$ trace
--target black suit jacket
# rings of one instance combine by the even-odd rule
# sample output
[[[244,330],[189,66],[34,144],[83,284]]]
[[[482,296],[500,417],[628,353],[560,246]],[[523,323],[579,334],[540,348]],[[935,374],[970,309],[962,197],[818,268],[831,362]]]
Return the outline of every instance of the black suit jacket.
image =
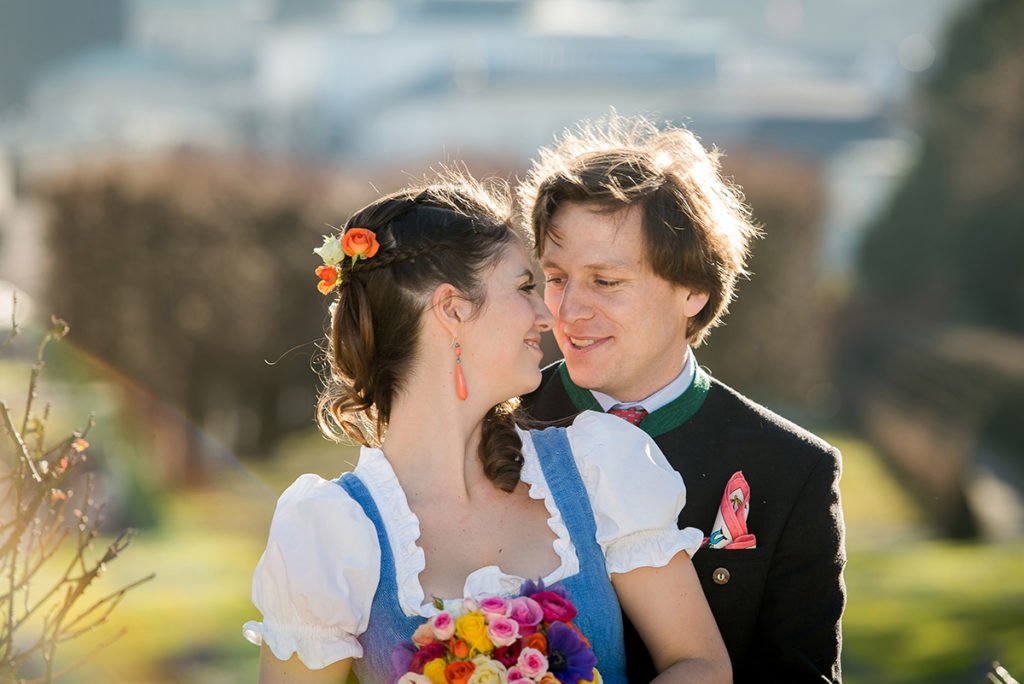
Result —
[[[840,682],[841,617],[846,600],[842,574],[845,563],[844,527],[839,498],[840,453],[824,441],[746,398],[698,369],[697,379],[681,398],[647,416],[639,426],[652,436],[674,468],[681,473],[687,489],[687,503],[678,520],[680,527],[696,527],[708,534],[714,522],[727,481],[735,471],[742,471],[750,487],[749,531],[756,535],[757,548],[744,550],[702,549],[693,557],[693,563],[732,660],[735,682]],[[601,409],[590,393],[573,385],[561,361],[545,369],[541,387],[523,399],[526,411],[539,420],[559,420],[585,409]],[[642,641],[626,620],[627,667],[630,682],[649,682],[656,673]]]

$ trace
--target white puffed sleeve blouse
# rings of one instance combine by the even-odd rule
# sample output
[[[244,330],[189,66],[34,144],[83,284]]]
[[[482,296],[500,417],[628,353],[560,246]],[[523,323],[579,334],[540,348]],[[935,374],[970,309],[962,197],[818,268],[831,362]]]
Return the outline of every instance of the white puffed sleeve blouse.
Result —
[[[381,554],[374,525],[343,487],[308,473],[299,477],[281,496],[272,520],[267,547],[253,575],[252,600],[263,615],[263,622],[247,622],[242,633],[254,644],[266,642],[276,657],[285,661],[295,652],[307,667],[317,670],[344,658],[363,656],[357,637],[366,629],[379,576]],[[640,430],[618,417],[588,411],[580,414],[566,432],[595,516],[598,542],[605,554],[608,573],[623,573],[641,567],[663,567],[681,550],[693,555],[702,543],[703,533],[693,528],[678,530],[676,520],[685,503],[685,487],[679,474],[670,466],[653,440]],[[420,526],[391,467],[381,450],[363,447],[355,470],[370,492],[381,514],[395,563],[399,602],[405,614],[429,617],[438,611],[426,598],[418,576],[425,566],[424,552],[418,545]],[[549,515],[548,525],[555,535],[554,549],[561,563],[543,580],[548,585],[579,572],[577,553],[545,479],[529,432],[520,430],[524,460],[521,475],[533,499],[543,500]],[[464,597],[516,594],[525,578],[511,575],[492,565],[473,571],[464,582]]]

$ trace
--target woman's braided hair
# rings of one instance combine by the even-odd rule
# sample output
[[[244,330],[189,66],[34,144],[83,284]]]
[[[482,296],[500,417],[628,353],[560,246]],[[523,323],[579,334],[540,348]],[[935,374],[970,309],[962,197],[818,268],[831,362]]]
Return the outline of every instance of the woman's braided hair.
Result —
[[[346,223],[345,228],[359,227],[375,232],[380,248],[374,257],[354,263],[342,261],[336,301],[332,304],[323,386],[317,405],[317,423],[322,432],[333,440],[351,439],[364,446],[379,446],[387,428],[394,398],[413,369],[422,318],[434,289],[445,282],[454,285],[478,310],[487,295],[480,274],[500,259],[506,246],[518,239],[512,227],[511,199],[506,184],[495,182],[485,186],[463,174],[448,172],[442,178],[387,195],[356,212]],[[522,463],[521,442],[515,430],[515,399],[493,407],[484,417],[479,453],[486,475],[501,489],[512,492],[518,482]]]

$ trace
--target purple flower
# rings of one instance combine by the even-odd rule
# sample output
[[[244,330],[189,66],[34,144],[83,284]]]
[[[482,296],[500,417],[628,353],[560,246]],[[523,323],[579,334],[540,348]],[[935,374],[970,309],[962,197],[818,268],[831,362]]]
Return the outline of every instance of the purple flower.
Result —
[[[550,587],[545,587],[543,580],[539,578],[535,583],[533,580],[527,579],[522,586],[520,592],[521,596],[532,596],[533,594],[546,591],[554,593],[568,600],[568,592],[560,583],[556,583]]]
[[[566,684],[576,684],[580,681],[590,681],[593,676],[593,671],[597,664],[597,659],[592,651],[583,641],[575,629],[561,622],[553,622],[547,631],[549,671],[562,682]]]
[[[392,673],[389,679],[389,684],[396,684],[403,674],[409,671],[412,659],[417,649],[414,643],[410,641],[403,641],[396,645],[391,653]]]

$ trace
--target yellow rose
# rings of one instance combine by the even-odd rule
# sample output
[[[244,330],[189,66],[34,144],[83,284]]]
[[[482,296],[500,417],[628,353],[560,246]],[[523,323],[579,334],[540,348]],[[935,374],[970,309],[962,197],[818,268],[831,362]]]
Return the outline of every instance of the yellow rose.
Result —
[[[466,614],[456,620],[456,636],[465,641],[474,650],[481,653],[490,653],[494,647],[487,634],[487,629],[484,617],[480,612]]]
[[[425,665],[423,674],[430,679],[433,684],[448,684],[445,675],[446,664],[443,658],[436,658]]]
[[[581,682],[581,684],[602,684],[603,680],[598,670],[595,668],[593,671],[593,676],[591,682]]]
[[[480,655],[473,658],[475,669],[467,684],[507,684],[507,670],[505,666],[498,661],[491,660],[488,656]]]

